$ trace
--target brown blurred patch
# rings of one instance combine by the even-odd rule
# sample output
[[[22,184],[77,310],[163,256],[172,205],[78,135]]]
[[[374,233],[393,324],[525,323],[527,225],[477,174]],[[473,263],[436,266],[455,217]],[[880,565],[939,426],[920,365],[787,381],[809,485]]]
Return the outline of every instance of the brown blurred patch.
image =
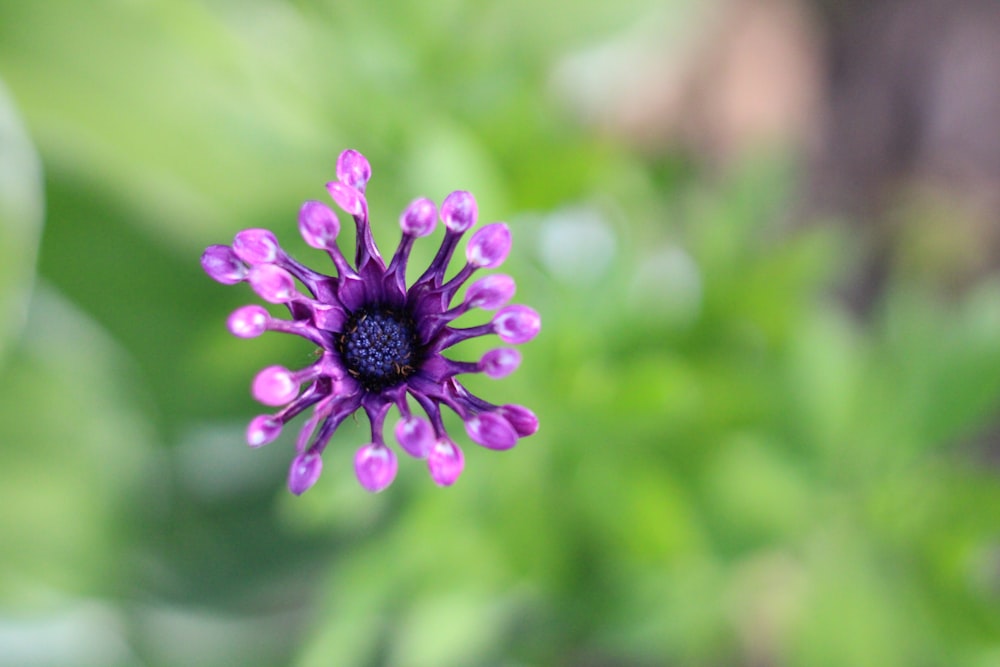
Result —
[[[809,198],[816,212],[836,214],[854,222],[872,250],[853,288],[853,302],[863,311],[876,299],[892,269],[902,269],[957,287],[1000,265],[1000,47],[1000,4],[993,0],[878,0],[845,3],[815,0],[828,37],[825,120],[820,147],[814,157]]]
[[[584,120],[646,152],[683,149],[713,165],[725,165],[762,144],[781,143],[801,144],[814,131],[820,81],[820,41],[803,6],[793,0],[713,0],[684,16],[650,16],[634,33],[600,46],[557,73],[557,84]]]
[[[601,46],[557,71],[556,83],[583,120],[649,153],[684,150],[712,172],[760,150],[797,149],[807,166],[804,218],[836,216],[850,222],[865,252],[850,290],[850,301],[862,312],[877,299],[890,275],[899,270],[954,288],[1000,266],[1000,3],[995,0],[714,0],[689,11],[683,18],[651,16],[633,32]]]

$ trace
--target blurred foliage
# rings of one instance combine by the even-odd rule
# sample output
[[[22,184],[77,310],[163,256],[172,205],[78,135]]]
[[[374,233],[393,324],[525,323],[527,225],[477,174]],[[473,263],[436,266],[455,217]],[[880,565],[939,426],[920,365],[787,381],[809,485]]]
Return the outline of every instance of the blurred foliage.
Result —
[[[840,308],[830,288],[852,271],[857,249],[837,227],[792,228],[784,222],[798,184],[794,159],[762,155],[709,179],[683,156],[645,156],[568,119],[546,78],[559,57],[626,29],[657,8],[652,2],[504,3],[132,0],[6,2],[0,0],[0,74],[12,95],[0,97],[0,352],[4,353],[0,391],[0,665],[202,666],[745,665],[971,666],[1000,664],[1000,484],[986,444],[1000,404],[1000,282],[989,278],[952,301],[915,276],[900,278],[869,322],[859,322]],[[317,260],[294,235],[298,203],[321,196],[341,148],[363,150],[375,168],[369,193],[378,240],[394,243],[395,218],[412,196],[475,191],[484,217],[509,219],[517,243],[506,270],[518,278],[519,300],[539,308],[545,323],[517,375],[496,384],[472,378],[494,400],[520,402],[538,411],[543,430],[508,453],[467,449],[467,469],[454,489],[434,488],[419,462],[405,461],[391,490],[371,497],[354,482],[350,459],[364,435],[349,422],[329,447],[323,480],[301,499],[284,491],[288,438],[255,452],[241,445],[243,424],[258,411],[245,388],[258,368],[269,363],[304,364],[312,350],[279,337],[234,341],[222,325],[231,308],[253,300],[247,289],[216,286],[199,271],[199,251],[245,227],[270,226],[297,256]],[[46,211],[36,278],[31,276],[42,209]],[[36,283],[25,327],[18,324],[30,283]],[[426,241],[414,257],[419,266],[435,245]]]

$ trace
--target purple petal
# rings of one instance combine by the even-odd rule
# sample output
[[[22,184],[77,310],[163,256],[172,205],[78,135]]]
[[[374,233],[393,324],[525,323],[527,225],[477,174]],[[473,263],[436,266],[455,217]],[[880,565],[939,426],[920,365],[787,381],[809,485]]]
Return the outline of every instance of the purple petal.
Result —
[[[454,191],[447,196],[443,202],[440,211],[441,219],[449,230],[460,233],[466,231],[474,225],[478,217],[478,207],[474,196],[466,191]]]
[[[440,486],[450,486],[457,480],[464,467],[464,456],[461,449],[448,439],[440,438],[434,445],[428,456],[428,467],[433,481]]]
[[[230,315],[227,321],[227,327],[233,335],[243,338],[251,338],[258,337],[266,331],[270,316],[266,309],[258,305],[249,305],[237,309]]]
[[[236,234],[232,247],[235,254],[244,261],[252,265],[276,262],[279,255],[280,247],[276,238],[273,233],[265,229],[245,229]]]
[[[334,211],[323,203],[316,201],[306,201],[300,209],[298,220],[300,233],[307,244],[314,248],[321,249],[329,249],[336,246],[336,242],[340,229],[340,223]]]
[[[487,310],[494,310],[503,306],[512,298],[516,290],[516,283],[512,277],[501,274],[495,274],[481,278],[470,285],[466,292],[464,300],[469,308],[481,308]]]
[[[280,406],[288,403],[295,399],[298,394],[299,384],[295,379],[293,373],[284,367],[275,365],[265,368],[258,373],[252,384],[252,396],[261,403],[271,406]]]
[[[299,454],[306,452],[311,438],[319,422],[327,416],[322,407],[329,401],[324,401],[317,406],[313,413],[302,425],[299,430],[296,440],[296,450]]]
[[[266,301],[273,303],[286,303],[295,299],[297,295],[294,278],[285,270],[273,264],[261,264],[253,267],[248,276],[248,281],[255,292]]]
[[[429,235],[434,229],[436,225],[437,211],[434,202],[426,198],[418,198],[411,202],[400,217],[400,226],[403,232],[416,237],[423,237]]]
[[[426,458],[434,445],[435,437],[431,424],[427,420],[414,416],[409,416],[400,420],[395,427],[395,435],[401,447],[410,455],[416,458]]]
[[[506,450],[515,446],[518,439],[517,433],[512,425],[500,415],[488,412],[476,415],[465,421],[465,428],[470,438],[479,444],[494,450]]]
[[[289,470],[288,483],[288,488],[294,495],[301,495],[315,484],[322,472],[322,460],[319,452],[307,451],[294,456]]]
[[[494,330],[503,341],[512,344],[519,344],[527,342],[534,338],[540,331],[541,323],[539,314],[532,308],[522,305],[512,305],[500,310],[492,321]]]
[[[507,376],[514,372],[519,366],[522,360],[522,355],[518,350],[510,348],[497,348],[484,354],[479,363],[479,370],[483,372],[489,377],[495,379],[499,379]]]
[[[201,264],[206,273],[214,280],[220,283],[230,285],[241,282],[246,278],[248,271],[247,267],[239,259],[229,246],[221,245],[210,245],[204,252],[201,258]]]
[[[282,430],[282,422],[269,415],[261,415],[254,418],[248,425],[246,433],[247,442],[252,447],[261,447],[274,441],[280,434]]]
[[[394,452],[383,444],[371,443],[360,448],[357,452],[355,458],[355,471],[360,484],[367,490],[374,493],[381,491],[390,485],[396,476],[398,464],[397,458]]]
[[[539,420],[532,411],[525,407],[518,405],[508,404],[500,407],[499,412],[513,427],[519,436],[523,438],[532,435],[537,432],[539,425]]]
[[[500,222],[487,225],[478,230],[469,241],[466,248],[467,261],[473,266],[480,268],[494,268],[499,266],[507,257],[511,249],[512,241],[510,230],[505,223]]]
[[[359,216],[363,215],[366,205],[364,196],[357,189],[339,181],[335,182],[327,183],[326,188],[336,204],[346,212],[353,216]]]
[[[349,149],[342,152],[338,159],[336,167],[337,179],[363,193],[371,175],[371,168],[367,159],[359,151]]]
[[[347,320],[347,315],[343,309],[338,306],[320,303],[313,304],[313,320],[316,327],[323,330],[337,332],[341,331],[343,326]]]

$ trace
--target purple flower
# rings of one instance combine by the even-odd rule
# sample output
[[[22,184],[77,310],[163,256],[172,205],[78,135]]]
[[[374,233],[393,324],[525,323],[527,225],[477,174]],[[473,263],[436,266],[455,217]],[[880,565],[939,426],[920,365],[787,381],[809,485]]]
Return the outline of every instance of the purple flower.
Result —
[[[397,473],[397,457],[383,439],[384,423],[392,407],[401,414],[393,432],[405,454],[426,460],[433,481],[445,487],[454,483],[464,467],[464,454],[445,430],[440,407],[447,406],[463,420],[470,439],[487,448],[505,451],[538,429],[538,419],[522,405],[494,405],[468,392],[456,377],[461,374],[481,372],[494,379],[511,374],[521,362],[520,352],[503,346],[489,351],[478,361],[456,361],[443,355],[448,348],[471,338],[495,333],[506,344],[529,342],[540,331],[539,313],[524,305],[507,305],[516,290],[512,277],[492,274],[471,283],[458,303],[451,305],[461,287],[478,269],[498,267],[512,248],[510,230],[505,223],[492,223],[477,230],[466,244],[466,264],[449,280],[444,276],[462,235],[477,223],[478,206],[471,193],[457,190],[446,197],[439,210],[428,198],[415,199],[400,216],[402,239],[387,266],[374,242],[364,192],[372,171],[366,158],[350,149],[339,155],[336,172],[338,180],[325,186],[337,206],[353,217],[358,232],[353,267],[335,243],[341,227],[335,211],[319,201],[307,201],[299,211],[299,229],[308,245],[327,252],[336,270],[336,277],[318,273],[287,255],[269,230],[249,229],[238,232],[231,246],[212,245],[202,255],[202,266],[212,279],[227,285],[246,281],[262,300],[288,307],[289,319],[274,318],[260,305],[243,306],[232,313],[226,324],[233,335],[249,339],[269,330],[299,335],[321,348],[315,363],[299,371],[272,365],[260,371],[251,384],[252,396],[263,404],[282,409],[253,418],[246,429],[249,446],[260,447],[277,439],[285,423],[312,407],[300,432],[288,479],[289,490],[300,495],[316,482],[322,470],[322,453],[338,426],[359,408],[365,410],[371,425],[371,440],[358,449],[354,458],[356,476],[363,487],[375,493],[389,486]],[[427,270],[407,288],[405,278],[408,257],[415,240],[433,232],[439,215],[445,226],[444,240]],[[457,317],[476,308],[496,312],[488,323],[464,328],[450,326]],[[415,404],[427,417],[414,413]]]

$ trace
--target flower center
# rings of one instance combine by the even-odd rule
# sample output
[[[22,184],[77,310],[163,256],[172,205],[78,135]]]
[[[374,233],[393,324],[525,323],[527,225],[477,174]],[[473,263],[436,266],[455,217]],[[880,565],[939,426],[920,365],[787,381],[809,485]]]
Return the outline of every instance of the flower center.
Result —
[[[375,308],[363,308],[353,313],[338,340],[338,348],[348,372],[353,377],[368,391],[377,391],[398,384],[414,373],[419,360],[417,340],[413,323],[409,316],[389,309]]]

